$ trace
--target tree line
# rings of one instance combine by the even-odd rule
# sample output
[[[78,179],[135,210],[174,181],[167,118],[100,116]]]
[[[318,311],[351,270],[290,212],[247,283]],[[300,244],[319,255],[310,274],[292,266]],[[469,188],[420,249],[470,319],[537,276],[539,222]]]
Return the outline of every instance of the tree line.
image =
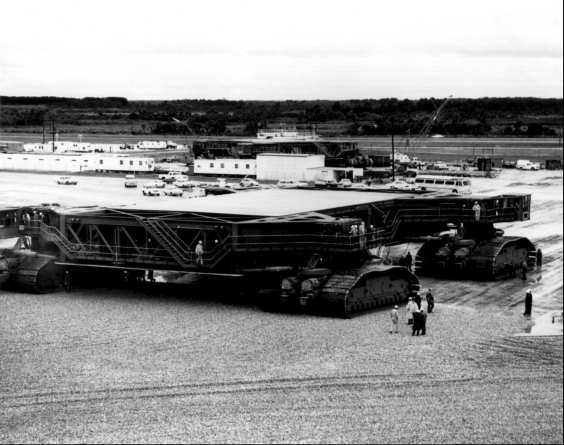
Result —
[[[331,101],[327,100],[297,101],[245,101],[194,99],[158,101],[135,101],[120,97],[87,97],[83,98],[7,96],[0,96],[0,126],[41,126],[46,119],[54,119],[60,124],[85,125],[103,124],[113,126],[137,125],[151,133],[162,134],[234,135],[253,135],[258,129],[282,123],[304,128],[313,127],[321,134],[334,135],[374,135],[419,133],[436,109],[445,99],[441,98],[403,99],[391,98]],[[459,98],[450,100],[429,132],[450,135],[492,135],[555,136],[562,127],[563,102],[561,98],[546,99],[529,97],[497,98],[486,97],[475,99]]]

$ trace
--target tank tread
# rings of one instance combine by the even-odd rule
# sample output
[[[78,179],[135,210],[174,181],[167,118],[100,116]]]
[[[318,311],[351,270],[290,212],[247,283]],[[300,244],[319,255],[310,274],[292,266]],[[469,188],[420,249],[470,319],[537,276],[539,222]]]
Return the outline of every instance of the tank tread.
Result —
[[[528,258],[531,252],[536,253],[534,245],[526,238],[513,236],[502,236],[486,241],[480,242],[472,252],[469,259],[470,266],[474,275],[483,279],[488,279],[493,280],[514,275],[515,270],[519,267],[524,260],[529,264]],[[504,257],[501,255],[505,253],[510,253]]]
[[[36,293],[48,292],[60,286],[62,270],[60,266],[55,265],[53,256],[40,254],[34,254],[30,255],[17,255],[15,265],[10,271],[10,277],[7,284],[25,292]]]
[[[329,312],[347,318],[355,314],[365,312],[386,305],[400,303],[407,300],[409,296],[418,291],[418,279],[403,266],[392,266],[376,265],[340,274],[338,273],[331,275],[325,283],[316,300],[316,305],[324,312]]]
[[[468,245],[468,253],[458,258],[456,252],[460,252],[460,249],[452,252],[451,256],[445,257],[444,261],[440,261],[435,254],[443,246],[434,240],[424,244],[416,256],[416,270],[418,274],[441,275],[449,278],[456,277],[484,280],[494,280],[506,277],[514,276],[523,261],[527,262],[528,267],[534,267],[536,263],[536,251],[534,246],[527,238],[515,236],[498,236],[492,239],[476,242],[474,249],[470,244],[470,240],[458,240],[459,245]]]

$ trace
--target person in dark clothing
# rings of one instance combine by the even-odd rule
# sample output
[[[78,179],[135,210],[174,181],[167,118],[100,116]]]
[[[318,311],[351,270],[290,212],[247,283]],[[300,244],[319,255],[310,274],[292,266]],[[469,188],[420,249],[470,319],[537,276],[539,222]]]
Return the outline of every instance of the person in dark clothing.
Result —
[[[421,297],[418,292],[414,297],[413,299],[414,301],[417,305],[418,309],[421,309]]]
[[[542,266],[542,252],[540,248],[536,250],[536,265],[537,269],[540,269]]]
[[[63,285],[66,292],[70,292],[71,290],[71,277],[70,272],[69,270],[65,270],[64,274]]]
[[[527,279],[527,262],[525,261],[524,260],[521,264],[521,269],[522,279],[525,280]]]
[[[431,292],[431,289],[428,289],[428,291],[426,295],[427,307],[428,313],[432,313],[434,308],[434,297]]]
[[[419,311],[415,311],[413,314],[412,336],[417,335],[417,336],[420,334],[422,321],[422,313]]]
[[[427,315],[423,309],[421,309],[420,312],[421,316],[420,327],[421,331],[421,335],[426,335],[426,325]]]
[[[422,309],[413,313],[413,321],[412,336],[417,335],[417,336],[422,335],[426,335],[426,321],[427,315]]]
[[[413,259],[409,250],[405,258],[405,265],[408,269],[410,272],[412,269]]]
[[[531,314],[532,308],[532,290],[528,289],[525,296],[525,310],[523,314],[523,315],[528,316],[532,315]]]

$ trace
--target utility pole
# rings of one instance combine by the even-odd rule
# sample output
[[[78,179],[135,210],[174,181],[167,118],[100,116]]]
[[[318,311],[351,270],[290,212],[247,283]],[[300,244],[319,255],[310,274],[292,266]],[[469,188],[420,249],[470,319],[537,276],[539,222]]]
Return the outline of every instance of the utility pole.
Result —
[[[52,137],[52,151],[55,152],[55,136],[56,132],[55,128],[54,119],[51,120],[51,124],[52,130],[51,129]]]
[[[394,132],[392,128],[391,142],[392,150],[392,181],[395,181],[395,153],[394,136]]]

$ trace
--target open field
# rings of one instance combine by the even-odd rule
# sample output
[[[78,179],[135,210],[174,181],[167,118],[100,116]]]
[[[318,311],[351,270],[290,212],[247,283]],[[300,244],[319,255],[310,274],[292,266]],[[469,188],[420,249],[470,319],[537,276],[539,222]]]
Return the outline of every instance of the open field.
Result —
[[[216,284],[210,293],[198,286],[164,295],[161,291],[122,289],[84,289],[40,295],[21,294],[0,290],[0,442],[280,442],[507,443],[563,443],[563,336],[514,336],[531,330],[547,312],[562,309],[563,237],[563,171],[525,172],[505,169],[497,179],[473,178],[475,192],[532,193],[531,221],[501,225],[507,234],[529,236],[544,252],[544,266],[525,282],[517,278],[501,282],[450,281],[422,278],[422,288],[432,287],[437,300],[436,311],[428,316],[428,336],[411,337],[403,315],[399,335],[389,334],[389,308],[345,320],[305,315],[274,314],[260,311],[252,301]],[[121,178],[81,178],[78,187],[56,186],[53,175],[1,172],[0,177],[0,206],[50,202],[72,205],[143,199],[140,191],[124,190]],[[534,290],[533,321],[522,317],[524,292],[529,286]]]
[[[411,147],[411,154],[423,160],[459,160],[483,156],[508,160],[527,159],[543,162],[547,159],[563,159],[562,141],[557,138],[480,138],[468,137],[446,138],[429,138],[419,141],[415,147]],[[171,140],[183,144],[190,143],[197,139],[207,139],[203,137],[170,135],[127,135],[105,134],[84,134],[83,141],[96,142],[135,143],[141,140]],[[334,139],[357,142],[363,150],[379,153],[391,152],[391,137],[340,137]],[[21,143],[36,142],[41,142],[43,136],[38,133],[0,133],[0,141],[16,141]],[[396,137],[395,142],[397,151],[406,152],[404,138]],[[60,139],[67,140],[78,140],[77,134],[63,134]],[[230,139],[227,137],[217,137],[209,136],[214,139]]]

